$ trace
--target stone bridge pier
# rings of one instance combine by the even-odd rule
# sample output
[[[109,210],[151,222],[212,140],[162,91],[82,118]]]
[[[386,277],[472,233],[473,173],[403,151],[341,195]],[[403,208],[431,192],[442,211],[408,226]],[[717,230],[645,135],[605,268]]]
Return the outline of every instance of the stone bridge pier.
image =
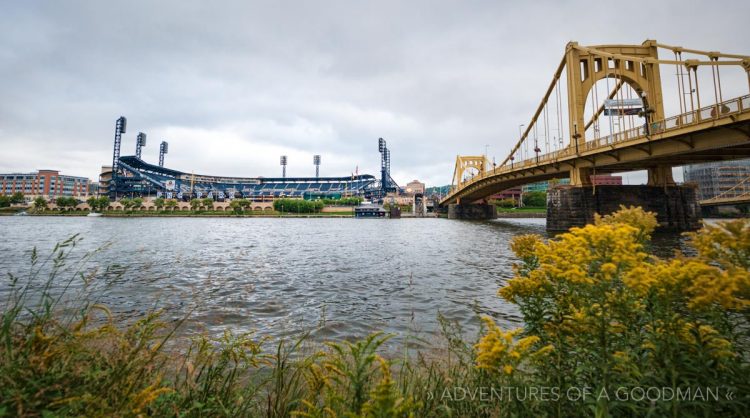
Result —
[[[483,203],[460,203],[456,204],[448,204],[448,219],[481,220],[493,219],[497,218],[497,211],[494,205]]]
[[[593,222],[595,214],[606,215],[618,210],[621,206],[641,206],[644,210],[656,213],[658,223],[657,230],[677,232],[689,231],[698,229],[702,218],[696,188],[688,185],[676,185],[672,178],[671,168],[663,166],[649,168],[648,185],[603,185],[595,186],[591,184],[589,174],[578,169],[571,173],[571,183],[580,183],[566,186],[558,186],[548,191],[546,227],[548,231],[564,231],[572,227],[579,227]]]

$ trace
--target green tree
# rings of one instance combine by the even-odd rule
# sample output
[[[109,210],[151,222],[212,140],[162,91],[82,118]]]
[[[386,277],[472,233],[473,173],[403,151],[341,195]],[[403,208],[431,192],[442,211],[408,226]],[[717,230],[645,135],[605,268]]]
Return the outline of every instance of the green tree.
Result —
[[[34,208],[41,211],[47,209],[47,201],[44,197],[40,196],[35,198],[33,202]]]
[[[157,210],[161,210],[165,205],[165,199],[161,197],[159,197],[154,200],[154,204],[157,209]]]
[[[132,199],[128,198],[123,198],[119,201],[125,211],[127,211],[132,207],[133,203]]]
[[[232,200],[229,205],[232,209],[234,212],[239,214],[243,212],[243,208],[241,202],[238,200]]]
[[[0,207],[9,207],[11,203],[10,200],[10,196],[0,195]]]
[[[64,197],[60,196],[55,199],[55,203],[58,209],[60,210],[64,210],[67,205],[67,199]]]
[[[20,204],[25,202],[25,200],[24,196],[22,192],[15,192],[10,198],[10,203],[13,204]]]
[[[98,198],[98,202],[97,204],[99,208],[103,211],[109,207],[110,201],[109,197],[107,196],[101,196]]]
[[[547,196],[547,192],[537,191],[531,191],[533,192],[528,192],[523,195],[523,202],[525,206],[532,207],[546,207]]]
[[[141,207],[143,203],[143,199],[139,197],[132,199],[132,205],[134,209],[139,210],[140,210]]]
[[[169,210],[173,210],[177,207],[177,203],[175,200],[171,199],[165,202],[165,207]],[[192,202],[191,203],[192,205]]]
[[[203,198],[201,202],[203,207],[207,210],[212,210],[213,208],[213,204],[214,202],[212,198]]]
[[[200,199],[195,198],[190,200],[190,206],[193,211],[194,211],[198,210],[201,206],[202,203]]]
[[[94,196],[90,196],[86,201],[89,206],[91,211],[96,212],[99,208],[99,199]]]

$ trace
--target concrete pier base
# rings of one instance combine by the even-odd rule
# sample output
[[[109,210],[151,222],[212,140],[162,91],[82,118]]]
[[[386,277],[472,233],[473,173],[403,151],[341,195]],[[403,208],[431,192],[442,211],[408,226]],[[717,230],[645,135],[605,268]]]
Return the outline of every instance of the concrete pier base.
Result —
[[[451,219],[478,220],[497,219],[497,212],[494,205],[484,204],[450,204],[448,207],[448,218]]]
[[[640,185],[634,186],[627,185],[623,186],[560,186],[548,191],[547,199],[547,231],[565,231],[572,227],[583,226],[594,221],[594,214],[606,215],[618,210],[620,205],[631,206],[639,206],[646,210],[657,214],[658,226],[656,230],[678,232],[695,230],[700,227],[701,211],[697,198],[696,188],[689,186],[652,186]]]

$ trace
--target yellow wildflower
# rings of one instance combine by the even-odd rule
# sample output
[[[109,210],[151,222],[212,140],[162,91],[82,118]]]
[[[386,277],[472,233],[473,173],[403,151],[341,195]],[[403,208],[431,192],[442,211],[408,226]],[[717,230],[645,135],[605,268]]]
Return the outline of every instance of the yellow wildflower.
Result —
[[[553,350],[551,346],[536,351],[532,348],[541,340],[536,336],[531,336],[522,338],[514,342],[514,337],[518,335],[522,330],[520,328],[505,332],[497,326],[491,318],[487,317],[483,317],[482,319],[487,327],[487,331],[476,346],[477,352],[476,362],[478,367],[492,371],[503,371],[508,375],[520,364],[527,359],[548,353]]]

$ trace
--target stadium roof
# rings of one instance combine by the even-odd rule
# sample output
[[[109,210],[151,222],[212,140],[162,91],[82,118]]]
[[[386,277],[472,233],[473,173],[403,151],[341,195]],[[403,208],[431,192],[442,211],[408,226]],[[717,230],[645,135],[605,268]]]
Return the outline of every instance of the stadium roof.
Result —
[[[119,160],[131,167],[138,169],[175,177],[186,175],[190,176],[194,175],[200,177],[210,177],[218,180],[223,179],[231,180],[244,179],[253,181],[258,180],[264,182],[307,182],[311,181],[324,182],[336,182],[358,180],[375,180],[374,176],[367,174],[362,174],[353,176],[331,177],[260,177],[237,177],[219,176],[189,173],[171,169],[147,163],[141,159],[134,156],[122,156]]]

